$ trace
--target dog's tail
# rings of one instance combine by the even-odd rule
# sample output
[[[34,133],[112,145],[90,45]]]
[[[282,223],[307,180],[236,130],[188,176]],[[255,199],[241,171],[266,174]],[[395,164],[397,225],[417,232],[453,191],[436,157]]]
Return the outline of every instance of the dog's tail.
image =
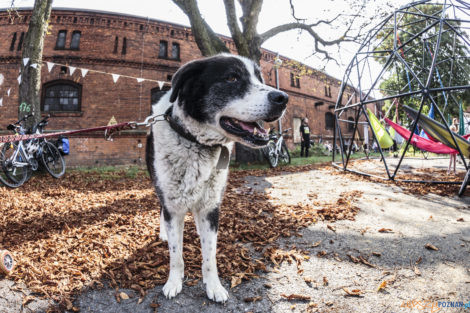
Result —
[[[153,131],[151,130],[149,135],[147,136],[146,149],[146,161],[147,167],[150,177],[152,181],[155,181],[155,175],[154,160],[155,156],[154,145]]]

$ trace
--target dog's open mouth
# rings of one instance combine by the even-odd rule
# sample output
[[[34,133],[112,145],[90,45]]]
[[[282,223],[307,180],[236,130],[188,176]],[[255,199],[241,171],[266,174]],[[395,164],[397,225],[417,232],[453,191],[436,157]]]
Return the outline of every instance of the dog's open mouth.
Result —
[[[269,140],[269,136],[267,130],[262,127],[259,122],[247,122],[243,121],[233,118],[225,117],[220,118],[220,124],[223,129],[229,133],[236,136],[241,138],[246,141],[255,145],[261,146],[266,145]]]

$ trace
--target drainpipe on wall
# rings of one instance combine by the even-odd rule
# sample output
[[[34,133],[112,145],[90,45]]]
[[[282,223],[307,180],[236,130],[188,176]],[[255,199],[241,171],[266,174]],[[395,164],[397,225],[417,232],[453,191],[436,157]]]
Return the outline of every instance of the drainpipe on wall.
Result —
[[[276,83],[276,89],[280,90],[279,81],[279,74],[278,70],[281,65],[282,65],[282,61],[279,57],[279,54],[277,54],[275,59],[274,62],[275,75]],[[278,120],[278,124],[279,134],[283,133],[282,132],[282,128],[281,119]]]

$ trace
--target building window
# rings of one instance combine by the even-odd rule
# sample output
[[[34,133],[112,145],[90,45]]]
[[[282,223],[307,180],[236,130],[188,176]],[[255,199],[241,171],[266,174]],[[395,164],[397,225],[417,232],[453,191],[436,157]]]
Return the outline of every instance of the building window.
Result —
[[[348,126],[347,128],[349,132],[351,132],[355,129],[354,128],[355,121],[353,117],[348,117]]]
[[[177,43],[172,43],[171,58],[174,60],[180,60],[180,45]]]
[[[118,44],[119,40],[117,35],[115,38],[114,47],[113,53],[116,54],[118,53]]]
[[[58,80],[59,81],[54,81],[44,84],[43,89],[41,108],[43,112],[65,111],[66,112],[80,111],[81,107],[81,85],[76,83],[72,81]]]
[[[18,44],[17,49],[19,52],[22,48],[23,43],[25,34],[23,31],[20,36],[20,37]]]
[[[75,50],[79,50],[80,41],[81,33],[80,31],[73,31],[72,36],[71,44],[70,45],[70,49]]]
[[[17,37],[17,33],[15,33],[17,32],[13,33],[12,39],[10,47],[10,51],[14,51],[16,41]]]
[[[326,85],[325,88],[325,95],[326,97],[330,97],[331,99],[331,87],[328,85]]]
[[[294,74],[295,73],[290,73],[291,85],[293,87],[300,88],[300,80],[299,76]]]
[[[167,49],[168,51],[168,42],[166,41],[160,41],[159,49],[159,53],[158,57],[161,58],[166,59],[168,56]]]
[[[325,115],[325,129],[334,129],[335,121],[334,114],[330,112],[326,112]]]
[[[66,37],[67,31],[65,30],[60,30],[58,33],[56,44],[55,50],[56,49],[64,49],[65,47]]]
[[[123,38],[122,49],[121,54],[124,55],[127,53],[127,41],[126,37]]]

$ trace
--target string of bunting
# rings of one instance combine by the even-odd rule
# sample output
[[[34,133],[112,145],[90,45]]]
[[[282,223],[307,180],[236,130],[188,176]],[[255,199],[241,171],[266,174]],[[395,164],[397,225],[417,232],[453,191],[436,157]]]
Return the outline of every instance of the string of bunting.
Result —
[[[50,73],[55,65],[60,66],[67,67],[69,70],[69,74],[71,77],[76,70],[80,70],[83,79],[88,73],[96,73],[110,75],[112,78],[114,83],[117,83],[120,77],[135,79],[139,84],[145,81],[152,82],[156,82],[161,90],[165,84],[170,84],[172,83],[163,81],[127,75],[113,73],[97,70],[78,67],[54,62],[50,62],[46,61],[46,65],[49,73]],[[22,60],[24,68],[30,63],[30,58],[23,58]],[[4,74],[0,73],[0,87],[2,86],[5,80]],[[36,69],[41,66],[37,63],[31,63],[29,66]],[[21,72],[17,78],[18,85],[22,80]],[[0,97],[0,107],[3,106],[3,97]],[[11,86],[6,93],[9,98],[11,91]]]

